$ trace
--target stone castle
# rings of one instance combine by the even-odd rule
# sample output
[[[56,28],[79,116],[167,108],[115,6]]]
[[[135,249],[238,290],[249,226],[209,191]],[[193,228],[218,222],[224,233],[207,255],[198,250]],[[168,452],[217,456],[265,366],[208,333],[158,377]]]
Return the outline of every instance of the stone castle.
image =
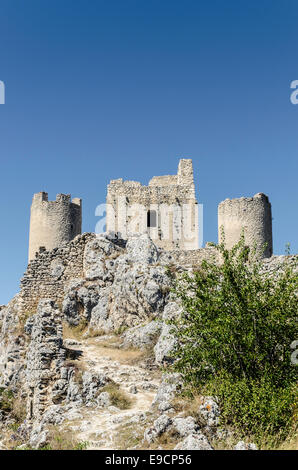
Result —
[[[115,234],[124,240],[133,235],[147,233],[157,246],[168,251],[186,251],[199,249],[198,233],[200,228],[198,221],[198,203],[196,199],[193,175],[192,159],[180,159],[177,175],[156,176],[152,178],[147,187],[135,181],[112,180],[108,186],[107,195],[106,224],[106,231]],[[59,194],[55,201],[48,201],[48,195],[44,191],[34,195],[31,210],[29,245],[29,261],[33,260],[39,251],[56,249],[64,242],[69,242],[81,233],[82,217],[82,199],[76,198],[71,201],[70,195]],[[243,230],[247,245],[252,247],[256,244],[260,248],[266,244],[265,257],[269,257],[273,254],[271,205],[267,196],[260,192],[251,198],[243,197],[239,199],[227,199],[218,205],[218,219],[219,241],[222,241],[222,231],[224,232],[226,245],[229,249],[238,241]]]
[[[197,449],[213,450],[208,438],[216,435],[220,408],[209,395],[195,402],[198,418],[181,414],[174,404],[182,385],[179,374],[171,374],[169,367],[160,380],[157,370],[173,363],[176,340],[168,320],[178,318],[184,309],[179,300],[172,295],[173,277],[199,268],[203,260],[221,263],[222,259],[215,244],[207,243],[204,248],[199,248],[198,233],[200,229],[191,160],[182,159],[179,164],[177,175],[154,177],[146,187],[137,182],[113,180],[108,187],[106,233],[81,233],[82,202],[60,193],[54,201],[49,201],[47,193],[34,194],[31,210],[29,253],[29,264],[22,279],[19,293],[5,306],[0,306],[0,395],[6,387],[17,396],[16,406],[0,407],[0,449],[3,441],[8,448],[50,448],[56,434],[52,435],[53,428],[59,430],[59,447],[63,431],[67,439],[73,429],[77,442],[86,442],[89,449],[134,448],[148,448],[160,436],[160,429],[171,431],[171,446],[181,450]],[[271,206],[267,196],[260,193],[251,198],[227,199],[218,205],[219,240],[231,248],[243,232],[247,246],[262,248],[266,242],[260,273],[265,279],[278,276],[287,266],[297,268],[297,256],[273,256]],[[129,403],[129,413],[112,400],[112,385]],[[221,426],[219,436],[220,442],[227,435]],[[125,445],[118,437],[125,434]]]
[[[106,232],[103,236],[125,249],[127,239],[138,237],[151,239],[159,250],[158,263],[165,265],[175,264],[184,268],[199,266],[203,260],[215,259],[219,261],[217,250],[208,242],[204,248],[199,248],[198,237],[199,224],[198,220],[198,205],[195,194],[192,160],[183,158],[179,163],[177,175],[158,176],[151,179],[147,187],[135,181],[112,180],[107,188]],[[65,290],[74,279],[89,278],[86,254],[88,245],[98,238],[95,233],[85,233],[81,235],[82,211],[81,199],[71,199],[70,195],[59,194],[55,201],[48,201],[47,193],[42,192],[34,195],[31,210],[29,245],[29,264],[21,282],[22,312],[34,311],[40,298],[50,298],[59,303],[63,301]],[[252,198],[227,199],[219,204],[218,211],[219,243],[224,230],[226,247],[231,248],[240,238],[243,231],[247,245],[252,248],[256,245],[261,251],[266,243],[266,248],[262,255],[264,259],[271,259],[273,253],[272,244],[272,226],[271,205],[266,195],[259,193]]]
[[[192,160],[188,159],[180,159],[177,175],[155,176],[149,182],[148,186],[144,186],[135,181],[112,180],[108,186],[107,199],[107,231],[114,231],[124,238],[135,233],[147,233],[155,244],[166,250],[190,250],[198,248],[198,215],[193,176]]]

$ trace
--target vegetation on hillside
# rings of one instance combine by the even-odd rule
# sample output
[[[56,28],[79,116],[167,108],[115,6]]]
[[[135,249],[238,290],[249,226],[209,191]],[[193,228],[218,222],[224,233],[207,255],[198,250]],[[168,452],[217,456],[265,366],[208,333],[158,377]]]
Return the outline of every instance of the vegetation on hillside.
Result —
[[[198,271],[177,276],[173,292],[182,301],[183,311],[180,317],[172,321],[173,331],[178,340],[175,352],[174,370],[181,373],[188,393],[199,393],[216,396],[222,411],[222,424],[233,428],[239,434],[252,436],[262,447],[274,446],[294,431],[297,414],[297,366],[293,360],[293,341],[298,339],[297,311],[298,289],[298,271],[293,267],[288,266],[276,276],[264,275],[261,262],[256,253],[249,252],[242,237],[238,244],[231,250],[226,249],[224,243],[216,246],[222,257],[222,263],[219,267],[215,262],[204,261]]]

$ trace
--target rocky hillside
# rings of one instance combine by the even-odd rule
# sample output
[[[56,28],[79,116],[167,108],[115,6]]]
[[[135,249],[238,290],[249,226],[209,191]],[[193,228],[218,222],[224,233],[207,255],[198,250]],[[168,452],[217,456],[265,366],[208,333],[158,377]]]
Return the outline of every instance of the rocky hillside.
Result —
[[[165,367],[172,362],[171,352],[175,343],[166,320],[179,314],[180,308],[170,293],[171,279],[167,272],[191,269],[172,261],[170,254],[160,251],[147,236],[134,237],[125,242],[104,237],[84,236],[84,249],[82,257],[83,268],[81,277],[66,279],[63,285],[63,296],[57,300],[51,283],[53,298],[38,297],[37,309],[24,309],[24,291],[0,309],[0,449],[24,448],[133,449],[172,449],[255,448],[253,444],[237,442],[230,431],[219,426],[220,411],[214,398],[197,396],[192,401],[179,396],[182,385],[179,375],[165,372]],[[63,275],[65,264],[58,249],[50,254],[50,270],[56,283]],[[273,257],[265,266],[265,272],[277,272],[283,264],[284,257]],[[45,289],[48,281],[46,277],[39,280]],[[36,266],[35,260],[29,270]],[[63,250],[71,250],[67,245]]]

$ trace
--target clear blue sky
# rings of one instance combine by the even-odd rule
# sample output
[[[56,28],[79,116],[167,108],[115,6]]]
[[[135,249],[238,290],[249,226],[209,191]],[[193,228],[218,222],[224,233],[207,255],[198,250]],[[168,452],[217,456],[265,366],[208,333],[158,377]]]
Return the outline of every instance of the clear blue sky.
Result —
[[[26,268],[30,203],[34,192],[48,191],[51,200],[60,192],[83,198],[83,231],[94,231],[97,219],[94,214],[96,205],[105,201],[106,186],[110,179],[122,177],[147,183],[151,176],[175,173],[179,157],[193,158],[199,203],[204,203],[204,241],[217,241],[217,204],[227,197],[251,196],[260,191],[269,195],[273,208],[274,252],[283,254],[285,244],[290,241],[293,252],[298,253],[298,158],[298,107],[290,103],[290,83],[298,78],[298,0],[162,0],[1,0],[0,53],[0,79],[6,84],[6,105],[0,105],[1,210],[0,281],[0,303],[6,303],[18,290],[19,280]]]

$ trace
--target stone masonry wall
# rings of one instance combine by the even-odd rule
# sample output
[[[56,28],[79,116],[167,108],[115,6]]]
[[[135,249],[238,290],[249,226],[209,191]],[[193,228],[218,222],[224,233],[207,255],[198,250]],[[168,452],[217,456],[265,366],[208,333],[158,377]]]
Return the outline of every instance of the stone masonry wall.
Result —
[[[50,298],[59,304],[64,300],[65,289],[73,279],[83,279],[86,277],[84,271],[84,252],[86,244],[91,240],[96,238],[96,235],[92,233],[86,233],[77,237],[69,243],[64,243],[58,248],[48,251],[41,249],[37,257],[29,263],[28,267],[21,281],[20,290],[21,305],[22,313],[27,315],[35,313],[38,304],[41,299]],[[169,266],[173,264],[184,267],[198,267],[204,259],[211,261],[212,259],[219,260],[217,251],[211,247],[195,250],[176,250],[169,252],[160,249],[159,254],[160,265]],[[119,245],[120,240],[116,241]]]
[[[34,313],[37,307],[39,300],[43,298],[50,298],[59,303],[63,300],[64,289],[67,283],[72,279],[83,278],[83,258],[85,246],[88,241],[95,237],[96,234],[86,233],[82,235],[78,235],[73,241],[63,243],[61,246],[50,251],[40,250],[38,256],[29,263],[27,270],[22,279],[20,287],[21,289],[20,294],[22,302],[22,313]]]

